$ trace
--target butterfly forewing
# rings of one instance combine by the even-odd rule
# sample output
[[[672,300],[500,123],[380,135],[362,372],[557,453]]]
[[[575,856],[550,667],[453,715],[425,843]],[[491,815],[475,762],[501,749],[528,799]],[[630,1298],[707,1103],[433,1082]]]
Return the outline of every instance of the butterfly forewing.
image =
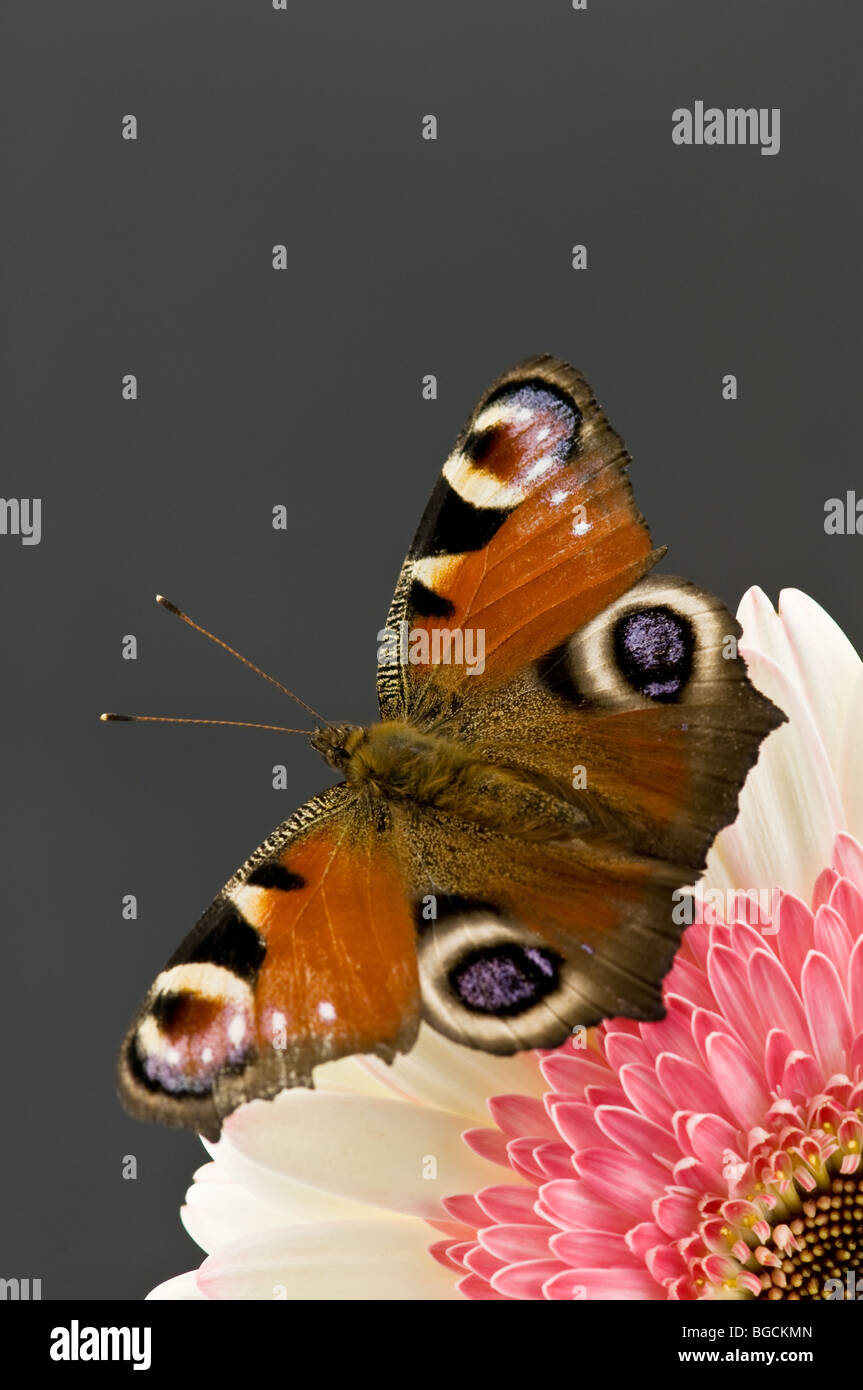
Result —
[[[413,920],[390,833],[380,820],[373,824],[343,783],[311,801],[280,827],[231,879],[156,980],[128,1034],[120,1057],[119,1088],[126,1107],[141,1117],[192,1127],[215,1138],[222,1119],[246,1099],[272,1096],[287,1086],[310,1085],[316,1064],[354,1053],[374,1053],[387,1059],[413,1045],[420,1015]]]

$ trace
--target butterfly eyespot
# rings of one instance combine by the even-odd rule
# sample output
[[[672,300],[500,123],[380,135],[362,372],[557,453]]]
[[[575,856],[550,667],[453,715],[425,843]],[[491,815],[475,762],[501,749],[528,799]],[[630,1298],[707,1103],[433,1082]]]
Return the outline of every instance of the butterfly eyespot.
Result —
[[[157,979],[152,998],[131,1040],[132,1061],[137,1075],[145,1086],[173,1094],[201,1095],[210,1091],[217,1075],[227,1068],[242,1068],[252,1051],[253,1026],[253,991],[232,971],[210,964],[186,964],[167,969]]]
[[[424,1014],[434,1027],[455,1040],[504,1054],[531,1047],[558,1045],[568,1034],[577,988],[577,971],[532,931],[498,912],[493,906],[459,897],[439,898],[437,919],[424,923],[417,943]]]
[[[449,985],[464,1007],[474,1012],[502,1016],[516,1015],[535,1004],[558,986],[560,961],[556,954],[546,949],[509,944],[468,952],[449,973]]]
[[[708,682],[737,676],[733,663],[724,659],[723,644],[730,621],[721,603],[685,581],[663,577],[648,577],[640,582],[562,645],[537,663],[537,674],[544,687],[569,704],[593,704],[615,709],[630,709],[655,703],[696,702]]]
[[[640,608],[625,614],[615,624],[612,640],[615,659],[619,669],[635,690],[652,699],[667,701],[675,700],[685,688],[690,678],[695,641],[692,626],[687,618],[666,605],[659,605],[654,607]]]

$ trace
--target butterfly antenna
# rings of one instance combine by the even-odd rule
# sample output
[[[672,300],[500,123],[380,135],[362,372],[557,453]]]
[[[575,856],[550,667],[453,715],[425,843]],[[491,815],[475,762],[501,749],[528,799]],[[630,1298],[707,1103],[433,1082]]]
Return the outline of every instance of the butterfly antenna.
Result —
[[[190,627],[216,644],[289,697],[308,712],[319,723],[330,726],[330,722],[322,716],[292,691],[241,654],[224,641],[197,623],[178,607],[162,595],[156,595],[156,601],[166,610],[179,618]],[[208,721],[189,721],[193,722],[210,722]],[[256,726],[260,727],[277,727],[275,726]]]
[[[105,712],[100,715],[101,720],[107,722],[157,722],[181,724],[210,725],[251,728],[301,734],[311,737],[315,731],[297,729],[267,724],[242,721],[160,716],[148,716]]]

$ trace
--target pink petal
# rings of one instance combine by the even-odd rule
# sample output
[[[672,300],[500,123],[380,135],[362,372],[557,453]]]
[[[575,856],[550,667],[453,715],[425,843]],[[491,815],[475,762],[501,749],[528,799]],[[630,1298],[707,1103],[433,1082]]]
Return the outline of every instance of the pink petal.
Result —
[[[837,871],[832,868],[825,868],[818,875],[815,881],[812,892],[812,907],[814,911],[828,902],[838,879]]]
[[[687,1125],[688,1136],[694,1156],[717,1173],[722,1178],[725,1165],[725,1156],[728,1151],[736,1152],[741,1142],[739,1131],[719,1116],[700,1114],[691,1117]]]
[[[863,848],[854,837],[844,832],[840,832],[836,838],[833,856],[833,864],[839,874],[850,879],[863,891]]]
[[[710,989],[708,978],[704,970],[684,959],[678,954],[666,981],[666,986],[668,993],[677,995],[689,1001],[697,1007],[712,1009],[716,1008],[716,1001]]]
[[[765,1051],[765,1074],[769,1087],[773,1090],[778,1090],[782,1084],[785,1067],[790,1054],[794,1051],[794,1046],[790,1037],[784,1030],[777,1028],[771,1030],[768,1035]]]
[[[808,1031],[803,1004],[784,966],[771,951],[761,950],[753,955],[750,962],[750,996],[753,996],[766,1028],[778,1027],[784,1030],[795,1042],[797,1046],[808,1046]]]
[[[717,947],[711,950],[708,967],[711,986],[721,1009],[732,1025],[738,1036],[755,1058],[763,1054],[764,1032],[757,1010],[753,1009],[749,984],[749,963],[739,954],[727,948]],[[752,958],[764,953],[759,942],[758,949],[751,954]]]
[[[535,1216],[534,1209],[537,1195],[535,1188],[524,1186],[500,1185],[481,1189],[476,1196],[477,1204],[491,1221],[500,1222],[531,1222]],[[484,1219],[477,1224],[485,1227],[489,1223]]]
[[[634,1107],[648,1118],[665,1127],[670,1125],[674,1108],[663,1092],[655,1071],[650,1068],[631,1064],[623,1067],[620,1072],[620,1081],[627,1098]]]
[[[848,927],[853,941],[863,934],[863,892],[849,879],[843,877],[838,879],[831,893],[829,905],[841,916]]]
[[[646,1270],[628,1267],[583,1269],[579,1271],[579,1282],[585,1286],[587,1299],[592,1300],[659,1300],[665,1298],[665,1292],[651,1277]]]
[[[652,1248],[659,1244],[665,1244],[667,1240],[666,1233],[654,1222],[644,1222],[632,1228],[624,1238],[627,1249],[632,1252],[634,1258],[643,1262]],[[626,1261],[614,1261],[619,1264]]]
[[[670,1054],[663,1054],[657,1061],[657,1076],[671,1102],[674,1109],[684,1109],[717,1114],[731,1118],[729,1106],[723,1098],[722,1090],[717,1088],[710,1076],[703,1068]]]
[[[637,1257],[629,1251],[624,1235],[586,1230],[569,1230],[553,1235],[549,1243],[555,1256],[572,1266],[602,1266],[609,1263],[617,1265],[637,1264]]]
[[[783,1079],[783,1091],[790,1095],[799,1094],[810,1096],[820,1091],[823,1078],[823,1071],[812,1055],[795,1049],[790,1055],[786,1064]]]
[[[644,1064],[649,1063],[650,1059],[647,1049],[642,1039],[627,1033],[617,1032],[610,1032],[606,1034],[604,1046],[606,1055],[611,1066],[617,1071],[623,1066],[629,1063]]]
[[[557,1301],[585,1299],[587,1295],[585,1286],[581,1281],[581,1276],[578,1271],[567,1269],[547,1280],[543,1286],[543,1297],[548,1300]]]
[[[556,1260],[547,1259],[529,1261],[503,1268],[496,1273],[491,1282],[494,1289],[498,1292],[519,1300],[537,1300],[543,1298],[543,1285],[557,1274],[565,1272],[565,1266]]]
[[[488,1227],[478,1232],[478,1238],[484,1249],[494,1256],[508,1264],[520,1263],[527,1260],[548,1258],[551,1229],[546,1225],[507,1224]]]
[[[561,1055],[554,1053],[542,1059],[541,1070],[551,1090],[572,1095],[575,1098],[581,1098],[586,1087],[593,1084],[608,1085],[615,1079],[611,1069],[589,1058],[573,1055]]]
[[[457,1285],[457,1289],[463,1297],[472,1301],[512,1301],[504,1295],[498,1292],[485,1280],[471,1274],[462,1279]]]
[[[814,916],[800,899],[789,893],[782,893],[778,904],[775,923],[778,928],[776,936],[769,938],[771,944],[778,943],[779,956],[792,981],[798,982],[806,954],[812,945],[814,930]]]
[[[561,1137],[576,1151],[582,1148],[595,1145],[602,1141],[602,1133],[598,1125],[593,1107],[580,1102],[569,1100],[554,1104],[552,1113],[554,1122]]]
[[[664,1284],[687,1273],[687,1265],[679,1251],[667,1245],[659,1245],[650,1252],[647,1259],[647,1268],[653,1279],[659,1284]]]
[[[636,1161],[620,1152],[608,1149],[589,1149],[581,1152],[576,1158],[576,1166],[579,1173],[592,1190],[607,1202],[623,1208],[639,1219],[645,1219],[650,1213],[652,1201],[665,1190],[669,1176],[668,1171],[652,1160],[643,1157]]]
[[[678,1239],[690,1234],[697,1227],[699,1220],[698,1202],[693,1192],[672,1192],[660,1197],[654,1205],[654,1218],[663,1231],[673,1238]]]
[[[573,1154],[568,1144],[559,1141],[554,1143],[550,1142],[538,1144],[534,1151],[534,1159],[541,1169],[544,1178],[550,1179],[559,1178],[567,1178],[573,1175]]]
[[[504,1133],[511,1137],[530,1135],[540,1136],[544,1138],[557,1138],[557,1134],[546,1112],[542,1101],[525,1095],[499,1095],[488,1100],[488,1107],[495,1122]]]
[[[841,978],[845,977],[853,943],[846,923],[836,910],[831,905],[825,905],[818,908],[815,918],[814,949],[835,963]],[[832,900],[840,884],[849,880],[838,880],[836,887],[831,895]]]
[[[453,1219],[466,1225],[475,1230],[486,1223],[486,1217],[474,1196],[470,1194],[464,1194],[447,1197],[442,1199],[442,1204],[445,1210]]]
[[[464,1258],[464,1266],[471,1272],[490,1282],[492,1278],[500,1269],[504,1268],[507,1262],[498,1258],[493,1254],[479,1245],[475,1245]]]
[[[824,1069],[825,1075],[844,1070],[853,1038],[853,1032],[846,999],[837,970],[832,961],[812,950],[807,957],[802,971],[802,990],[815,1054]]]
[[[616,1202],[607,1202],[599,1199],[595,1191],[581,1180],[556,1180],[543,1185],[540,1197],[553,1215],[565,1227],[585,1227],[593,1230],[624,1234],[633,1223],[631,1216],[620,1208]]]
[[[674,1004],[666,991],[664,1001],[668,1011],[664,1020],[640,1025],[645,1045],[653,1062],[664,1052],[680,1056],[695,1063],[699,1062],[697,1051],[691,1032],[690,1023],[691,1009],[683,1009],[679,1000]]]
[[[723,1032],[736,1036],[731,1024],[725,1017],[711,1010],[699,1008],[693,1014],[691,1022],[692,1034],[697,1046],[700,1062],[706,1066],[706,1050],[707,1040],[712,1033]]]
[[[863,935],[856,942],[849,961],[848,972],[848,996],[851,1015],[855,1031],[859,1032],[863,1027]]]
[[[726,1098],[733,1117],[742,1125],[753,1126],[762,1119],[769,1105],[770,1099],[762,1072],[758,1069],[741,1045],[727,1035],[718,1033],[709,1038],[707,1044],[707,1059],[718,1089]]]
[[[757,894],[747,895],[736,894],[740,911],[739,918],[736,912],[731,924],[727,945],[739,956],[748,959],[752,952],[760,948],[763,942],[762,926],[772,924],[772,897],[769,892],[766,896],[769,907],[766,915],[762,910],[762,904]],[[753,919],[758,925],[753,925]]]
[[[629,1108],[618,1106],[602,1106],[596,1112],[597,1122],[605,1136],[634,1156],[644,1155],[673,1162],[680,1156],[673,1133]]]
[[[448,1252],[453,1243],[452,1241],[446,1240],[435,1243],[428,1247],[428,1253],[436,1260],[446,1268],[453,1270],[459,1270],[462,1266],[451,1258]]]
[[[473,1128],[465,1131],[463,1137],[464,1141],[470,1149],[480,1157],[507,1168],[510,1166],[506,1137],[496,1129],[480,1128]]]

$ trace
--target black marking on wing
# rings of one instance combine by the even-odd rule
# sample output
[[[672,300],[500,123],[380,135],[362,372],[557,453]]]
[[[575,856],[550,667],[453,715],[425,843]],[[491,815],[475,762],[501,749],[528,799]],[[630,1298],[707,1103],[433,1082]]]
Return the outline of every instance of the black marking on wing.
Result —
[[[254,984],[266,955],[266,944],[255,928],[245,921],[233,907],[218,900],[213,906],[220,910],[205,914],[198,927],[169,961],[167,969],[179,964],[210,963],[227,969],[249,984]]]
[[[306,881],[302,875],[292,872],[280,864],[272,861],[260,864],[249,876],[245,882],[248,886],[279,890],[285,892],[299,889],[305,886]]]
[[[455,612],[455,606],[450,600],[437,593],[419,580],[414,579],[411,584],[407,610],[417,616],[433,618],[451,618]]]
[[[444,555],[457,555],[481,549],[487,545],[514,509],[508,508],[477,507],[460,496],[444,477],[440,477],[429,503],[426,514],[427,520],[418,533],[412,552],[416,559]]]
[[[452,918],[476,915],[502,918],[503,915],[499,906],[483,900],[464,897],[459,895],[438,893],[430,893],[424,898],[418,899],[414,905],[414,916],[417,929],[421,933]],[[423,914],[423,908],[429,897],[434,899],[434,917],[428,920]]]

